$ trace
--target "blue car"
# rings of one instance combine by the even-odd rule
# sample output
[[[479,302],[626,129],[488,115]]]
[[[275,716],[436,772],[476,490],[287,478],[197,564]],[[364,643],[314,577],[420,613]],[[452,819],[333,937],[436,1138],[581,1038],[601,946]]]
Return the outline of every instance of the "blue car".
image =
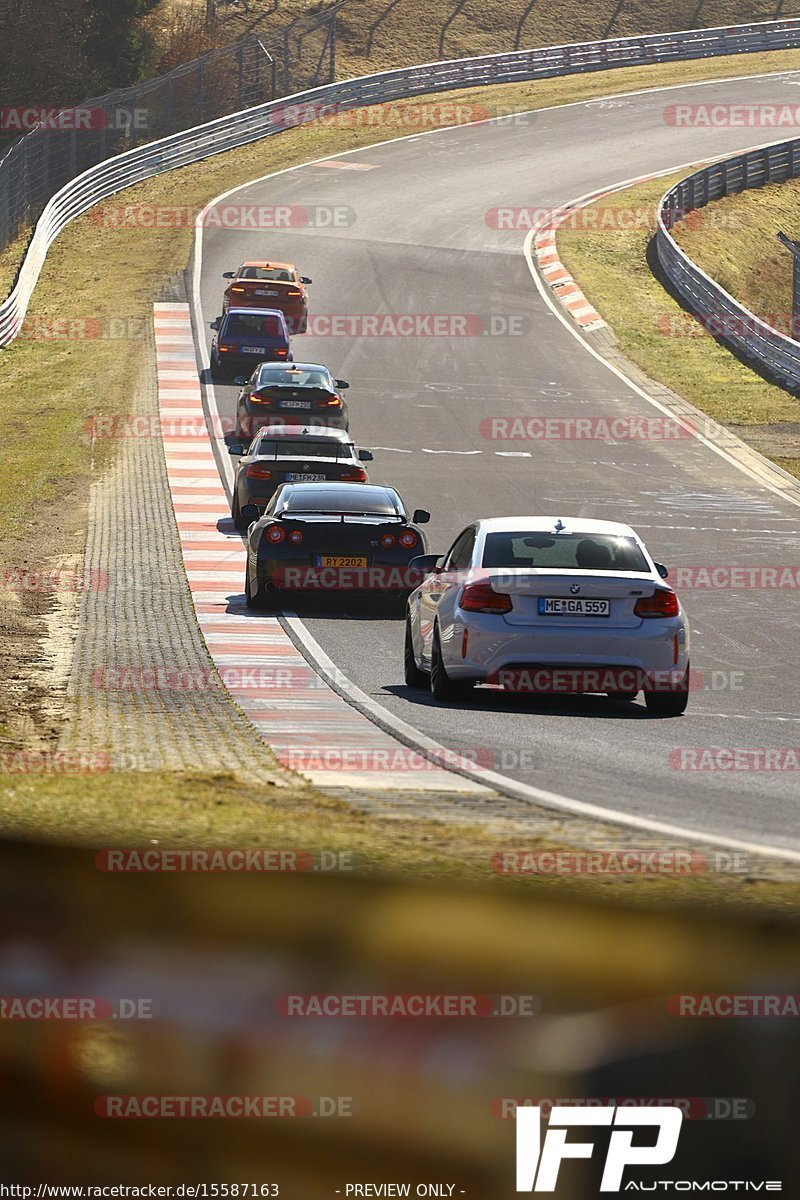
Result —
[[[235,375],[245,368],[250,370],[261,361],[292,362],[289,333],[284,315],[280,310],[231,307],[218,321],[211,348],[211,374],[220,377]]]

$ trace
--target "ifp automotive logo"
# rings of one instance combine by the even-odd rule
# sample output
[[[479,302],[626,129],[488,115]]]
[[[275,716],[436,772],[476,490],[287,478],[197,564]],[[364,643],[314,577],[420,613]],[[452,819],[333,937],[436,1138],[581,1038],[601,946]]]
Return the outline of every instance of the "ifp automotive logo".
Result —
[[[611,1127],[599,1191],[607,1193],[663,1190],[686,1192],[782,1192],[782,1180],[703,1180],[673,1179],[644,1183],[624,1178],[627,1167],[655,1167],[671,1163],[676,1155],[684,1112],[678,1105],[659,1104],[656,1108],[640,1108],[610,1104],[597,1107],[580,1107],[573,1104],[552,1105],[544,1139],[541,1130],[543,1108],[539,1106],[516,1106],[516,1192],[554,1193],[564,1159],[591,1159],[595,1148],[593,1141],[566,1141],[570,1127]],[[652,1130],[640,1138],[638,1132],[648,1127],[657,1130],[653,1141]]]
[[[519,1107],[516,1114],[517,1192],[555,1192],[561,1161],[570,1158],[592,1158],[594,1144],[587,1141],[567,1142],[567,1130],[573,1126],[613,1126],[600,1185],[600,1192],[619,1192],[623,1186],[623,1175],[627,1166],[655,1166],[670,1163],[676,1154],[683,1116],[682,1110],[676,1106],[666,1106],[655,1109],[637,1109],[613,1106],[597,1108],[583,1108],[564,1105],[551,1107],[547,1131],[541,1140],[541,1107]],[[658,1133],[654,1144],[634,1145],[634,1131],[647,1126],[655,1127]]]

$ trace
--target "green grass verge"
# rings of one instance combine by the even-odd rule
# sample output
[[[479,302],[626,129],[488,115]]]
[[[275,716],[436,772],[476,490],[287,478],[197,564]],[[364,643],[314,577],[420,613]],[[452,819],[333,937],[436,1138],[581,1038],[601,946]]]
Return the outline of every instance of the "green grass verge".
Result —
[[[761,426],[800,420],[800,403],[780,388],[765,381],[704,332],[668,294],[652,273],[646,257],[653,231],[643,222],[638,229],[622,230],[617,228],[569,229],[557,234],[562,260],[590,300],[613,329],[622,352],[650,376],[681,395],[717,421],[734,426]],[[679,176],[639,184],[597,202],[600,207],[653,214],[660,197]],[[779,465],[792,470],[792,460],[786,457]],[[746,428],[736,430],[746,439]]]
[[[722,903],[793,913],[798,908],[798,883],[759,877],[760,871],[742,875],[702,874],[667,876],[501,876],[493,869],[492,856],[505,849],[547,851],[565,848],[544,836],[512,837],[482,828],[435,822],[413,816],[405,821],[381,816],[379,809],[364,814],[337,800],[323,797],[306,787],[264,788],[247,784],[230,774],[151,772],[138,774],[113,773],[81,776],[0,775],[0,836],[40,842],[93,847],[212,849],[227,848],[302,849],[316,854],[326,850],[342,856],[343,870],[405,876],[413,879],[484,883],[521,893],[568,893],[650,906],[660,904],[717,906]]]
[[[680,223],[675,230],[676,240],[697,264],[750,310],[774,324],[783,332],[789,332],[792,301],[792,256],[776,241],[776,232],[782,231],[793,237],[800,237],[800,181],[795,180],[782,184],[773,184],[721,199],[701,210],[695,223]]]

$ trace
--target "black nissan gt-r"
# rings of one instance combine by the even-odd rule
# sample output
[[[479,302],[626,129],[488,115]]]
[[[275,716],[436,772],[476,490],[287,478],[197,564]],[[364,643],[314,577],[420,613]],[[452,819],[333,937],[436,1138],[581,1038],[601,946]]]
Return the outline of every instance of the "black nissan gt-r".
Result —
[[[418,508],[410,515],[395,488],[364,483],[355,487],[345,482],[285,483],[272,498],[261,516],[258,508],[249,504],[242,509],[243,517],[252,521],[248,529],[245,589],[247,605],[252,608],[270,607],[305,594],[336,595],[344,592],[385,597],[405,597],[421,580],[408,569],[409,560],[426,551],[426,540],[419,526],[429,521],[431,514]]]

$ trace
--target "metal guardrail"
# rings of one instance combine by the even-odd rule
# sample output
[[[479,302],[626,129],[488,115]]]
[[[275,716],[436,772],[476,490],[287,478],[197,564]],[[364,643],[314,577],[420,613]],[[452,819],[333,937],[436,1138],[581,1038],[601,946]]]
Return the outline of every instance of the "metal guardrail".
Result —
[[[238,112],[128,150],[83,171],[53,195],[40,215],[13,291],[0,306],[0,348],[16,338],[50,246],[63,228],[74,218],[107,197],[145,179],[314,120],[328,113],[441,91],[490,84],[541,79],[607,69],[795,47],[800,47],[800,18],[727,27],[667,33],[549,47],[419,65],[329,84]]]
[[[782,385],[793,389],[800,387],[800,344],[763,321],[738,302],[684,253],[669,232],[675,223],[688,213],[703,207],[713,200],[773,182],[780,183],[800,176],[800,137],[754,150],[714,163],[687,176],[665,194],[659,205],[656,239],[658,261],[674,289],[708,331],[753,365],[766,371]]]

